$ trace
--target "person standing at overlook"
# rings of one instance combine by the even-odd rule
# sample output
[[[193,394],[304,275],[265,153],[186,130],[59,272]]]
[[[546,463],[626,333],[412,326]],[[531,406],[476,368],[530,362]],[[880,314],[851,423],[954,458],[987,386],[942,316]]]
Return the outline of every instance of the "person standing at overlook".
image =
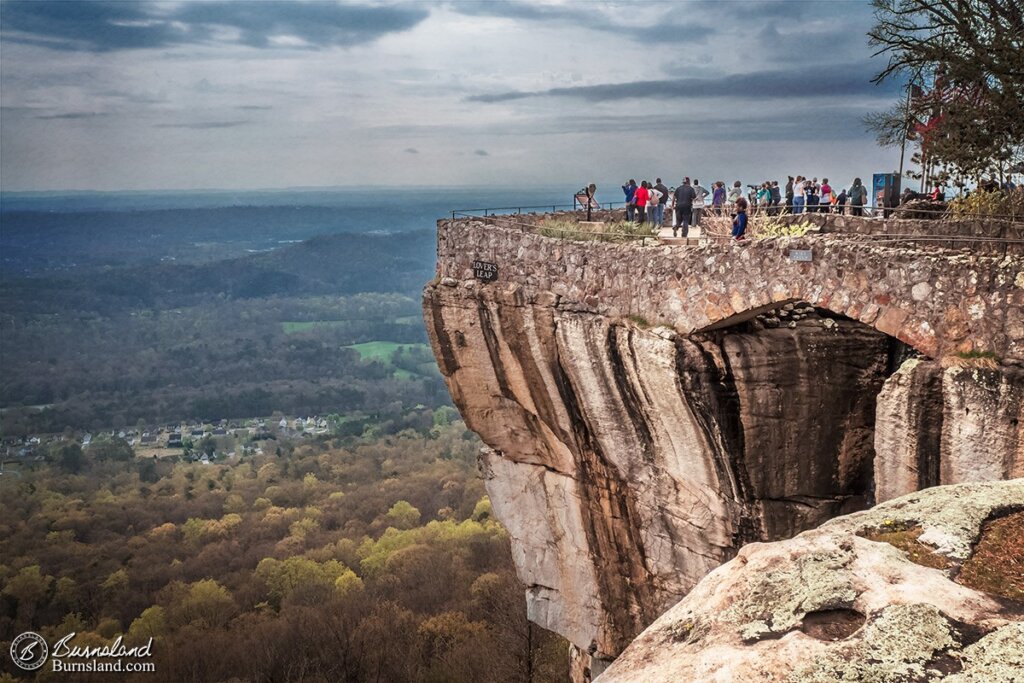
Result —
[[[661,228],[661,223],[657,219],[658,210],[662,207],[661,203],[663,194],[657,190],[655,186],[647,182],[647,187],[649,196],[647,208],[647,222],[654,226],[656,231]]]
[[[633,223],[635,211],[635,205],[634,201],[637,188],[635,179],[631,179],[621,187],[625,195],[626,213],[626,220]]]
[[[690,179],[687,176],[676,189],[675,196],[676,215],[678,220],[678,227],[681,232],[681,237],[687,237],[693,211],[693,206],[696,193],[690,183]],[[676,233],[674,228],[673,235],[675,237]]]
[[[752,213],[763,214],[761,213],[767,214],[771,198],[769,183],[765,180],[757,189],[754,196],[756,203],[752,209]]]
[[[851,207],[851,215],[856,216],[863,216],[863,208],[867,195],[867,191],[859,177],[854,179],[853,184],[850,190],[849,196]]]
[[[635,215],[637,224],[644,224],[646,217],[646,210],[649,199],[648,185],[648,181],[644,180],[636,189],[633,197],[634,201],[636,214]]]
[[[819,202],[818,187],[816,182],[807,183],[806,196],[806,211],[809,213],[815,213],[819,211]]]
[[[820,190],[820,202],[822,205],[829,206],[832,204],[832,189],[829,184],[828,178],[823,178]],[[828,212],[828,208],[822,209],[824,212]]]
[[[654,187],[661,195],[657,208],[657,211],[655,219],[655,225],[660,229],[664,222],[664,215],[669,196],[669,190],[662,182],[662,178],[657,178]]]
[[[794,176],[788,176],[788,180],[785,189],[785,200],[784,213],[793,213],[794,195]]]
[[[792,213],[799,214],[803,212],[805,201],[805,197],[806,181],[801,175],[797,175],[793,187],[794,192]]]
[[[836,199],[837,213],[841,215],[845,213],[845,209],[848,198],[848,194],[846,189],[844,187],[839,194]]]
[[[698,179],[694,179],[692,185],[695,195],[693,203],[692,223],[695,227],[700,225],[701,218],[704,210],[705,202],[706,197],[709,195],[709,191],[701,186]]]
[[[742,197],[742,182],[738,180],[734,182],[734,183],[728,194],[728,202],[730,205],[734,205],[738,199]]]
[[[780,211],[779,207],[782,199],[781,192],[778,181],[774,179],[771,183],[769,190],[771,199],[770,206],[772,207],[770,213],[773,215],[777,215]]]
[[[740,197],[736,202],[736,214],[734,215],[731,234],[734,239],[738,241],[745,239],[745,233],[748,219],[746,211],[748,206],[746,199]]]
[[[722,215],[724,212],[724,208],[726,200],[726,191],[724,181],[717,181],[714,185],[712,200],[712,210],[715,215]]]

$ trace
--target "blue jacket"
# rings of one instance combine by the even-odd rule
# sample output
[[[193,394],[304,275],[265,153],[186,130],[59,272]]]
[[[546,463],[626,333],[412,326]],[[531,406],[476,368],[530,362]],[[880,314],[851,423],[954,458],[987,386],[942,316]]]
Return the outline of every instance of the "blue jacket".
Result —
[[[732,235],[735,239],[744,236],[747,224],[747,215],[745,212],[741,212],[736,215],[733,221]]]
[[[634,196],[637,189],[637,185],[627,185],[622,185],[622,189],[625,195],[625,201],[628,205],[633,202]]]

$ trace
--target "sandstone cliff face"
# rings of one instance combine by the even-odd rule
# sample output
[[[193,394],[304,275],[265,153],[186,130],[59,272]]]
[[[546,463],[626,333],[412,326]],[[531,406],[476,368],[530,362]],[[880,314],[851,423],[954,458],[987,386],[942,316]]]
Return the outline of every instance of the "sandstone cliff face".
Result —
[[[464,288],[440,286],[428,289],[425,301],[432,338],[454,398],[469,425],[490,446],[481,463],[494,511],[510,531],[519,575],[526,585],[530,619],[567,637],[578,647],[599,659],[612,659],[640,630],[746,542],[785,537],[867,503],[871,481],[874,399],[886,378],[890,338],[850,322],[753,331],[722,331],[699,338],[683,338],[664,328],[651,330],[589,314],[566,311],[544,301],[499,300]]]
[[[933,681],[964,683],[1009,683],[1024,679],[1024,601],[1024,578],[1015,557],[990,557],[985,559],[985,591],[973,586],[973,554],[983,552],[988,536],[1024,533],[1024,480],[931,488],[831,522],[786,541],[748,544],[734,559],[706,576],[689,595],[650,626],[599,679],[599,683],[722,682],[767,680],[791,683]],[[985,523],[1003,525],[997,532]]]
[[[944,484],[1024,477],[1024,371],[1017,367],[975,367],[959,365],[943,369],[939,362],[910,359],[887,381],[878,399],[878,420],[875,439],[876,498],[880,502],[926,487]]]
[[[1022,370],[1005,363],[993,369],[947,368],[922,356],[906,360],[910,346],[925,354],[982,349],[1018,363],[1024,349],[1024,262],[1018,256],[981,256],[937,249],[924,252],[821,238],[792,241],[763,240],[743,247],[672,248],[572,242],[467,222],[440,222],[438,276],[423,292],[428,335],[456,406],[488,447],[480,463],[496,514],[509,530],[518,574],[526,586],[530,619],[567,637],[576,648],[574,668],[598,673],[639,632],[747,543],[789,537],[838,516],[926,485],[1021,476]],[[484,284],[472,278],[473,257],[498,262],[498,280]],[[812,249],[815,263],[793,263],[785,254],[788,247]]]

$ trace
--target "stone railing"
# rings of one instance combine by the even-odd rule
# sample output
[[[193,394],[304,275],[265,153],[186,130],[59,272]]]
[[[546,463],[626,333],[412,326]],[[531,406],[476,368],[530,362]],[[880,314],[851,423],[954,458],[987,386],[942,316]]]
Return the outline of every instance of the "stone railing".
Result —
[[[1017,222],[979,217],[967,217],[960,219],[919,219],[862,217],[829,213],[805,213],[778,216],[779,221],[786,224],[812,223],[824,232],[838,232],[865,235],[888,235],[949,238],[957,237],[968,238],[972,237],[1024,241],[1024,222]],[[1019,250],[1019,246],[1011,242],[1011,247]],[[999,245],[1000,250],[1005,246]]]
[[[438,283],[490,289],[495,296],[515,298],[554,297],[562,305],[613,317],[635,317],[653,325],[666,325],[684,334],[741,322],[783,302],[800,301],[868,324],[934,357],[960,352],[990,352],[1004,359],[1024,359],[1024,259],[1017,254],[994,255],[930,246],[876,243],[870,240],[823,235],[730,242],[710,242],[701,246],[649,245],[629,242],[613,243],[549,238],[528,229],[490,224],[476,218],[438,221]],[[496,277],[476,281],[474,260],[496,265]]]

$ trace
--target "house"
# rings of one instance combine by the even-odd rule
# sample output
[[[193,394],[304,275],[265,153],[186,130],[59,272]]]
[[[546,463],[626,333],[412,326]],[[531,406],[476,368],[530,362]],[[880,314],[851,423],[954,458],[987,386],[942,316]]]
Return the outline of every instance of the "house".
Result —
[[[170,434],[167,441],[167,448],[181,448],[183,447],[181,434],[177,432]]]
[[[143,434],[140,438],[140,445],[147,445],[151,446],[156,444],[156,436],[151,434]]]
[[[88,446],[91,444],[92,439],[92,435],[90,434],[85,434],[82,439],[82,445],[83,447]]]
[[[227,433],[225,428],[222,427],[218,427],[213,429],[212,434],[215,436],[225,436]]]

